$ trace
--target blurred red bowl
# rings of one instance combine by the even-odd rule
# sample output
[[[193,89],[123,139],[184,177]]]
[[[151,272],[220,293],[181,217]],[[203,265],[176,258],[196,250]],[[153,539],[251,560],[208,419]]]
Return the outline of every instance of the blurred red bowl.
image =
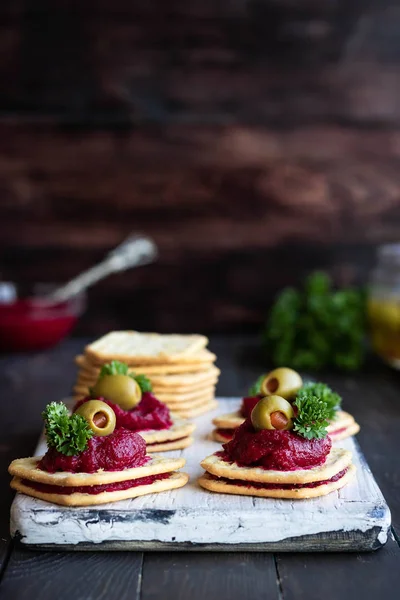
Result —
[[[30,288],[18,289],[16,284],[8,283],[0,283],[0,351],[25,351],[46,349],[56,344],[69,334],[84,310],[85,306],[85,298],[84,294],[79,295],[68,301],[60,303],[51,303],[45,302],[40,298],[58,286],[51,284],[38,284]]]

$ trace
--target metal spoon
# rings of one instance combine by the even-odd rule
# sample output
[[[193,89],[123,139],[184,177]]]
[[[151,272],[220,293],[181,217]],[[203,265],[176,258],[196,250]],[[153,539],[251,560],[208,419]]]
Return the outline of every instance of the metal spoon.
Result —
[[[53,291],[48,295],[40,299],[41,302],[63,302],[78,294],[100,280],[106,277],[112,273],[123,271],[131,268],[154,262],[158,255],[158,250],[156,244],[148,237],[134,234],[130,236],[123,242],[108,254],[102,262],[82,273],[62,286]]]

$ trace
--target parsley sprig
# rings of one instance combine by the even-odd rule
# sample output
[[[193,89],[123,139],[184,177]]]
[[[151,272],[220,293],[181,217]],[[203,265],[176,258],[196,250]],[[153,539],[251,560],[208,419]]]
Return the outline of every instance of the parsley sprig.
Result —
[[[328,419],[331,420],[335,418],[337,412],[340,408],[342,399],[341,396],[333,391],[328,385],[321,382],[308,382],[302,386],[301,390],[299,390],[298,394],[303,391],[310,393],[326,403],[329,411]]]
[[[294,420],[294,430],[300,435],[308,439],[320,439],[326,437],[327,433],[327,429],[332,409],[323,399],[315,395],[312,388],[306,389],[303,387],[297,394],[294,404],[297,408],[297,414]]]
[[[93,436],[93,433],[84,417],[75,413],[70,415],[67,406],[61,402],[53,402],[48,405],[42,414],[45,424],[45,430],[48,446],[53,447],[59,452],[67,456],[71,456],[76,455],[86,450],[89,439]]]
[[[260,394],[261,392],[261,385],[263,381],[265,378],[265,374],[263,374],[257,379],[251,387],[250,387],[248,392],[249,396],[256,396]]]
[[[152,385],[150,380],[147,376],[143,374],[139,374],[131,373],[129,371],[128,365],[122,362],[114,360],[109,363],[104,365],[101,369],[99,375],[99,379],[107,375],[127,375],[136,380],[141,389],[142,393],[152,391]]]
[[[330,277],[324,273],[317,272],[308,277],[305,281],[302,289],[286,288],[281,292],[271,310],[263,335],[264,344],[269,358],[277,365],[283,364],[298,370],[318,370],[331,366],[344,370],[353,370],[359,368],[363,362],[365,351],[364,339],[366,334],[365,294],[361,289],[351,288],[333,290]]]

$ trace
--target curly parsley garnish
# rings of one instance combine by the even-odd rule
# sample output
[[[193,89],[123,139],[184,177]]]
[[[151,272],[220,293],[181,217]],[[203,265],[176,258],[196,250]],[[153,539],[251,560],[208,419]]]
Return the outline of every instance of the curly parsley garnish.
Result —
[[[294,430],[300,435],[308,439],[318,438],[319,439],[326,437],[331,413],[331,408],[325,401],[314,394],[312,389],[304,389],[304,386],[298,393],[294,405],[298,410],[297,415],[294,420]]]
[[[150,379],[146,375],[142,374],[137,375],[134,373],[129,373],[128,365],[122,362],[114,360],[107,364],[106,364],[101,368],[98,379],[100,380],[103,377],[107,375],[126,375],[132,378],[137,382],[141,389],[142,393],[152,391],[152,385]]]
[[[261,385],[263,381],[265,378],[265,374],[263,374],[256,380],[254,384],[250,387],[248,392],[249,396],[256,396],[260,394],[261,392]]]
[[[94,435],[87,422],[83,416],[76,414],[70,415],[67,406],[61,402],[53,402],[48,405],[42,414],[45,424],[45,432],[48,446],[53,447],[59,452],[67,456],[71,456],[76,455],[86,450],[89,439]]]
[[[329,414],[327,418],[330,420],[334,419],[338,410],[340,409],[341,403],[342,398],[336,393],[327,385],[320,382],[316,383],[310,382],[305,384],[304,384],[298,393],[299,393],[303,390],[305,390],[318,398],[326,403],[329,410]]]

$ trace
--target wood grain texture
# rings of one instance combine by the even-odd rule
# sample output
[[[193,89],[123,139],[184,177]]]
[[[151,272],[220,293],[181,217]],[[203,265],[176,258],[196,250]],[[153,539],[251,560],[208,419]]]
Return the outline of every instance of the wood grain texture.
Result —
[[[279,600],[279,595],[274,562],[272,554],[245,553],[231,554],[173,554],[147,553],[144,558],[141,600],[156,600],[159,596],[161,587],[166,598],[173,598],[177,600],[213,598],[240,600],[247,598],[268,598],[268,600]]]
[[[115,132],[103,131],[82,132],[49,124],[25,125],[0,121],[0,231],[1,249],[0,268],[3,278],[27,282],[66,280],[95,262],[133,230],[143,231],[154,237],[160,249],[159,263],[113,276],[89,291],[90,309],[82,320],[80,331],[92,334],[114,328],[147,328],[162,331],[241,331],[259,328],[276,292],[285,284],[296,283],[313,268],[326,268],[338,283],[365,283],[378,243],[397,240],[400,230],[399,133],[318,126],[285,131],[240,127],[205,128],[186,125]]]
[[[99,553],[73,554],[32,552],[16,549],[12,555],[2,582],[2,594],[4,598],[13,598],[17,600],[29,600],[33,598],[40,598],[44,600],[52,600],[56,597],[60,600],[97,598],[99,600],[108,600],[112,598],[118,598],[122,600],[135,600],[140,598],[140,577],[142,565],[142,553],[115,553],[111,555]]]
[[[397,566],[400,558],[400,548],[394,540],[390,539],[385,547],[378,552],[371,554],[349,554],[345,558],[341,555],[308,554],[304,557],[299,554],[293,554],[277,555],[277,566],[280,583],[283,590],[285,600],[319,600],[323,597],[330,600],[360,598],[364,600],[376,600],[381,597],[395,597],[398,586]]]
[[[272,0],[212,2],[174,0],[166,4],[156,0],[144,3],[137,0],[130,3],[125,0],[80,3],[74,0],[53,3],[46,0],[19,0],[14,7],[7,1],[3,10],[6,15],[0,35],[6,58],[0,72],[0,109],[40,114],[55,113],[92,122],[111,120],[118,122],[134,122],[175,120],[204,122],[239,121],[289,124],[316,120],[367,123],[399,123],[400,111],[396,98],[399,90],[397,71],[400,49],[397,31],[400,17],[396,6],[373,0],[366,5],[339,0],[335,2],[276,2]]]

